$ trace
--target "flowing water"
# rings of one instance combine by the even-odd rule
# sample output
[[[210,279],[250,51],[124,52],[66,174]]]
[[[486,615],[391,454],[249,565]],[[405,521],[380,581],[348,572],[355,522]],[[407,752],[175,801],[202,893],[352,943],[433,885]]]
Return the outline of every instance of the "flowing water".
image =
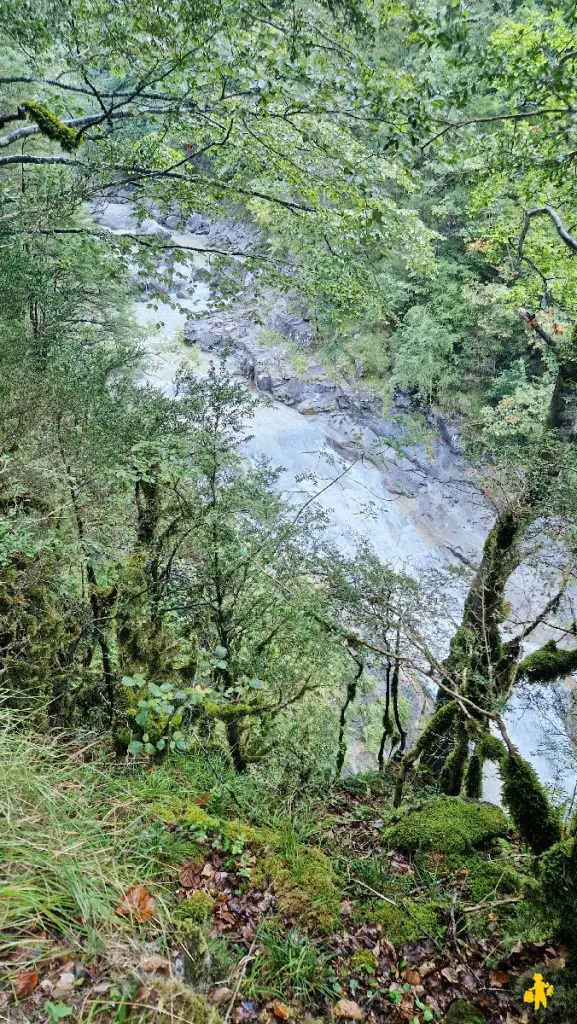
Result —
[[[268,459],[274,466],[283,467],[279,482],[282,493],[298,508],[310,499],[327,514],[335,544],[350,555],[361,539],[368,540],[382,559],[397,569],[416,575],[427,570],[445,570],[454,616],[464,596],[464,588],[450,581],[446,552],[435,542],[434,531],[425,530],[408,503],[386,489],[383,473],[366,459],[349,465],[346,472],[336,483],[332,483],[344,470],[328,440],[330,433],[325,415],[305,416],[290,407],[268,399],[259,402],[250,429],[253,436],[245,444],[247,460]],[[529,693],[514,694],[505,716],[510,737],[523,755],[533,763],[543,781],[571,795],[577,784],[574,767],[567,761],[567,734],[560,708],[568,693],[564,688],[533,687]],[[135,319],[147,330],[144,342],[146,357],[142,379],[173,396],[175,377],[183,365],[199,375],[206,372],[210,357],[183,344],[183,329],[188,314],[205,310],[209,296],[207,283],[197,281],[189,292],[190,298],[178,299],[179,308],[155,299],[153,309],[146,295],[134,302]],[[129,204],[114,202],[96,211],[98,221],[116,233],[136,230]],[[353,724],[349,769],[365,769],[374,763],[375,753],[364,748],[360,732],[362,724],[358,718]],[[172,234],[174,242],[200,248],[206,243],[206,236],[179,231]],[[485,780],[485,798],[499,801],[499,782],[489,765]],[[201,268],[207,264],[202,254],[193,254],[190,261],[192,268]],[[437,637],[441,650],[455,627],[448,619],[446,637]],[[149,231],[159,227],[150,221],[143,227]],[[422,710],[424,701],[416,699],[414,709]],[[378,699],[378,692],[368,699]]]

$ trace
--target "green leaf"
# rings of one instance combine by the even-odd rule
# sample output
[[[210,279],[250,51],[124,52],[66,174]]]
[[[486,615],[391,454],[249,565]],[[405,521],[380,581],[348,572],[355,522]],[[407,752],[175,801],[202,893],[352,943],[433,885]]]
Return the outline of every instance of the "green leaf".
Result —
[[[226,648],[222,646],[216,646],[214,653],[216,659],[221,660],[226,659],[228,653]]]
[[[44,1011],[48,1014],[51,1024],[69,1016],[73,1015],[73,1010],[61,1001],[55,1002],[47,1001],[44,1005]]]
[[[127,752],[132,755],[136,755],[140,753],[144,748],[144,744],[137,740],[132,740],[128,746]]]
[[[144,744],[144,749],[147,754],[151,755],[155,754],[156,750],[155,746],[152,743],[148,742]]]

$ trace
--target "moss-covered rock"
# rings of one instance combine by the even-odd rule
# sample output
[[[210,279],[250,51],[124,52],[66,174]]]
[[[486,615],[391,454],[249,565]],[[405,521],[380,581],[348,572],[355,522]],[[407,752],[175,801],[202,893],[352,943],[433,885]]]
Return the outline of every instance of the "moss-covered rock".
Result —
[[[388,902],[382,901],[372,910],[367,913],[366,918],[370,923],[381,925],[385,937],[396,946],[412,942],[435,933],[437,925],[437,915],[432,905],[418,904],[410,900],[404,900],[402,905],[394,906]]]
[[[485,1019],[477,1008],[465,1000],[456,1000],[449,1008],[444,1018],[445,1024],[486,1024]]]
[[[500,763],[500,772],[503,785],[502,796],[521,837],[536,855],[542,853],[561,839],[561,826],[559,816],[550,803],[534,769],[527,761],[515,754],[502,759]]]
[[[506,836],[509,826],[507,818],[499,808],[491,804],[454,797],[433,797],[421,808],[407,810],[396,823],[384,830],[384,839],[388,846],[410,852],[433,850],[444,854],[465,854],[479,848],[488,846],[494,839]]]

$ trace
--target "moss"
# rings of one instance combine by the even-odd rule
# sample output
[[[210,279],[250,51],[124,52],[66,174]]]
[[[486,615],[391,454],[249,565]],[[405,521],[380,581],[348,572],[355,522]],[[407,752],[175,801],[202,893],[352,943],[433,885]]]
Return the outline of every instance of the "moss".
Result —
[[[473,1005],[466,1001],[462,1000],[456,1000],[449,1008],[444,1018],[445,1024],[485,1024],[485,1019],[477,1009]]]
[[[503,758],[507,756],[507,751],[502,741],[492,735],[487,733],[478,744],[477,749],[482,759],[499,762]]]
[[[560,938],[566,942],[574,953],[577,953],[577,838],[568,838],[550,847],[540,860],[539,873],[545,910],[556,915],[558,922],[557,930]]]
[[[511,864],[504,860],[481,860],[469,865],[469,889],[475,902],[481,902],[493,895],[511,895],[519,892],[523,886],[524,878]]]
[[[440,778],[440,786],[444,793],[453,796],[457,796],[461,790],[468,757],[469,745],[467,733],[463,725],[459,724],[457,731],[457,740],[453,749],[444,762]]]
[[[577,670],[577,649],[568,650],[558,648],[555,641],[550,641],[542,647],[528,656],[520,663],[518,673],[533,681],[548,682],[564,677]]]
[[[482,795],[482,760],[480,755],[475,751],[470,758],[465,780],[465,790],[466,794],[469,798],[480,799]]]
[[[175,824],[202,829],[209,833],[217,833],[228,838],[240,841],[248,844],[253,843],[268,846],[274,845],[278,840],[278,836],[273,830],[255,827],[237,820],[225,821],[210,814],[197,804],[171,797],[161,802],[150,804],[149,813],[154,816],[169,824]]]
[[[410,900],[404,900],[402,906],[395,906],[383,901],[374,909],[368,913],[366,919],[371,923],[380,925],[386,938],[396,946],[412,942],[434,933],[437,927],[437,919],[435,909],[430,905],[418,904]]]
[[[313,848],[299,847],[288,857],[273,856],[265,859],[254,869],[252,877],[253,884],[258,885],[268,879],[272,880],[280,911],[296,920],[302,928],[324,933],[332,930],[339,921],[340,894],[330,861],[322,851]]]
[[[371,949],[360,949],[355,952],[351,958],[349,965],[350,971],[354,973],[372,974],[376,973],[378,962],[376,955]]]
[[[500,763],[500,770],[503,786],[503,799],[524,842],[538,855],[561,840],[561,827],[559,817],[549,801],[536,773],[530,764],[516,754],[502,759]]]
[[[146,996],[147,1007],[141,1007],[136,1003],[132,1012],[131,1016],[141,1024],[161,1024],[165,1021],[179,1020],[186,1021],[190,1024],[222,1024],[222,1019],[216,1010],[210,1006],[206,1000],[179,981],[173,978],[156,982],[152,993],[148,992]]]
[[[411,852],[431,850],[448,854],[463,854],[488,845],[496,838],[506,836],[508,829],[508,820],[499,808],[493,805],[454,797],[433,797],[422,808],[406,810],[398,822],[384,830],[384,838],[389,846]]]
[[[42,134],[59,144],[64,150],[71,152],[78,148],[82,140],[81,133],[76,132],[64,123],[42,104],[31,100],[22,104],[29,116],[37,125]]]
[[[212,915],[216,901],[210,894],[202,890],[197,890],[188,894],[187,898],[179,903],[177,910],[178,919],[188,919],[201,924],[206,922]]]

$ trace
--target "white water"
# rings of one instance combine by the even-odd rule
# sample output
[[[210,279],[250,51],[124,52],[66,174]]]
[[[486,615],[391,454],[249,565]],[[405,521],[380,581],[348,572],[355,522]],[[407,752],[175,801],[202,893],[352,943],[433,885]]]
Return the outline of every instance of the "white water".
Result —
[[[246,444],[247,458],[254,461],[264,458],[283,470],[279,481],[284,496],[298,507],[314,495],[315,507],[325,510],[330,520],[330,532],[339,548],[351,555],[360,539],[368,540],[382,559],[397,569],[416,575],[425,570],[447,568],[446,559],[434,541],[412,518],[409,506],[387,490],[381,472],[368,460],[350,465],[345,475],[326,490],[322,490],[344,470],[327,441],[327,430],[323,416],[307,417],[278,402],[264,400],[258,405],[250,429],[253,436]],[[510,702],[505,717],[509,735],[521,753],[534,765],[542,781],[571,796],[577,784],[577,776],[566,758],[567,738],[554,689],[542,687],[533,690],[539,700],[527,700],[517,693]],[[173,396],[175,379],[182,365],[202,375],[211,361],[206,355],[183,344],[182,337],[187,315],[166,302],[154,300],[155,310],[145,298],[134,302],[135,316],[142,326],[151,328],[144,341],[146,360],[144,380]],[[116,232],[134,231],[129,204],[109,203],[98,217],[101,224]],[[196,281],[190,298],[177,300],[180,308],[199,313],[207,307],[208,285]],[[490,765],[485,778],[485,798],[499,802],[500,785]],[[173,238],[178,244],[202,247],[206,236],[174,231]],[[447,588],[458,603],[465,594],[447,576]],[[206,266],[206,258],[196,253],[190,259],[191,268]],[[453,631],[453,624],[448,620],[446,641]],[[367,751],[357,763],[367,767]]]

